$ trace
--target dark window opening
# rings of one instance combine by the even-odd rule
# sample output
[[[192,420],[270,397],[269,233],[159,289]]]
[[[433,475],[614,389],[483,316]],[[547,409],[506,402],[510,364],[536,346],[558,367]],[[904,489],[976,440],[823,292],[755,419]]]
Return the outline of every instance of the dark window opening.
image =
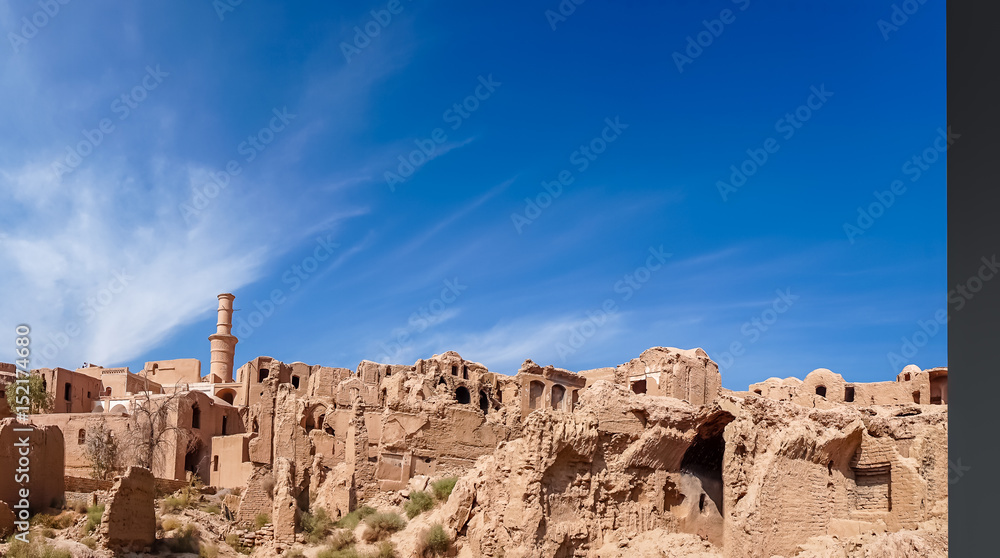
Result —
[[[845,391],[844,402],[853,402],[855,399],[855,388],[852,386],[845,387]]]
[[[463,365],[463,379],[469,379],[468,369],[467,365]]]
[[[192,409],[192,417],[191,422],[192,428],[200,428],[200,415],[201,413],[199,407],[195,404]]]
[[[551,405],[553,409],[562,410],[564,405],[566,388],[558,384],[551,387]]]
[[[71,401],[72,392],[72,388],[71,384],[67,382],[64,387],[64,399],[67,401]]]
[[[496,393],[497,398],[499,403],[503,404],[503,394],[502,390],[497,390]]]
[[[762,395],[762,390],[760,389],[756,389],[755,388],[754,393],[758,395]]]
[[[451,372],[453,376],[457,376],[457,365],[452,365],[451,370]]]
[[[909,373],[905,373],[903,378],[905,382],[906,381],[910,381],[911,380],[911,376]]]
[[[930,403],[937,405],[947,404],[947,376],[938,376],[930,380]]]
[[[84,429],[80,429],[78,433],[78,445],[82,445],[86,443],[86,433]]]
[[[447,385],[447,383],[444,378],[445,377],[441,377],[439,380],[438,385]]]
[[[217,455],[213,457],[213,471],[218,471],[219,459]]]
[[[298,389],[300,385],[300,377],[298,376],[292,376],[291,382],[294,388]]]
[[[265,368],[261,368],[258,373],[258,383],[262,383],[265,381],[269,374],[269,370]]]
[[[920,392],[915,390],[912,394],[913,400],[913,402],[919,404],[920,402]]]
[[[429,457],[427,457],[423,459],[425,464],[430,464],[432,461],[433,460]]]
[[[634,393],[639,394],[643,394],[647,393],[647,383],[645,379],[637,381],[631,383],[631,388]]]
[[[534,409],[538,408],[541,401],[541,398],[544,391],[544,383],[537,381],[531,381],[529,385],[529,408]]]
[[[88,399],[92,398],[91,392],[89,390],[87,393],[87,397]]]
[[[221,434],[226,436],[227,432],[227,418],[229,417],[223,416],[222,419]]]
[[[826,398],[826,387],[821,385],[822,386],[817,386],[815,391],[816,395]]]
[[[109,387],[107,387],[105,391],[105,395],[109,397],[112,395],[112,389],[109,385]]]
[[[462,386],[457,388],[455,393],[458,403],[462,404],[466,404],[470,403],[471,399],[470,393],[468,389]]]
[[[701,493],[699,499],[699,511],[702,512],[704,511],[706,495],[705,493]]]
[[[484,414],[488,413],[490,405],[488,396],[484,391],[480,391],[479,404],[480,409]]]

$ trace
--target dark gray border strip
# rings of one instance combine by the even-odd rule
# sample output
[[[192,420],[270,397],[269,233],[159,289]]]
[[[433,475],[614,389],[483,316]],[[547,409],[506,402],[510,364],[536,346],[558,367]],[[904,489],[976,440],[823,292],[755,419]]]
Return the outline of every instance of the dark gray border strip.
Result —
[[[995,69],[1000,61],[1000,35],[997,31],[1000,9],[997,3],[953,0],[947,2],[948,121],[965,142],[948,151],[948,290],[954,289],[977,273],[984,257],[1000,256],[1000,178],[997,167],[1000,157],[1000,108]],[[990,556],[996,553],[996,502],[1000,501],[997,479],[1000,461],[996,430],[1000,391],[1000,287],[991,284],[974,295],[957,311],[955,302],[949,302],[949,556]]]

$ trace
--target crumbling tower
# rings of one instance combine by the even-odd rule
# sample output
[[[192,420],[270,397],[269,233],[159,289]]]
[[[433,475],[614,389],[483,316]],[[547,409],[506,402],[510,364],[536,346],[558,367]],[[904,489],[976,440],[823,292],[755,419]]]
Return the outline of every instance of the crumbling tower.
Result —
[[[234,295],[227,293],[218,295],[219,302],[218,311],[217,332],[209,337],[211,349],[210,381],[214,383],[229,383],[233,381],[233,372],[235,349],[238,339],[231,333]]]

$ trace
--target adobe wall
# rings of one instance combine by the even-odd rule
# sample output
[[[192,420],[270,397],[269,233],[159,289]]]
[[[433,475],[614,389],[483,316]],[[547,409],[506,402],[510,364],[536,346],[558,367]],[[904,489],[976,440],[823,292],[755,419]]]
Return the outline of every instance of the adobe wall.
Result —
[[[253,465],[249,459],[249,440],[254,435],[245,433],[226,436],[217,436],[212,438],[212,462],[210,475],[207,480],[210,485],[219,488],[235,488],[245,486],[253,470]]]
[[[807,374],[804,380],[793,378],[782,379],[772,378],[750,386],[749,392],[773,399],[789,401],[808,407],[829,408],[836,404],[867,405],[947,404],[947,370],[943,368],[921,370],[913,365],[908,365],[897,376],[896,381],[863,383],[845,381],[842,376],[827,369],[818,369]]]
[[[26,488],[31,492],[28,499],[30,509],[34,513],[64,500],[65,485],[62,473],[64,466],[62,434],[57,427],[18,423],[13,418],[0,419],[0,473],[0,500],[7,502],[12,509],[20,500],[20,489]],[[27,452],[28,465],[25,469],[21,460]],[[19,432],[15,429],[31,428],[29,432]]]
[[[102,422],[119,440],[123,440],[128,427],[128,417],[118,415],[107,416],[102,414],[84,413],[60,413],[54,414],[32,415],[32,421],[36,424],[42,426],[52,426],[61,430],[64,447],[64,466],[66,475],[89,476],[92,470],[90,461],[86,456],[85,452],[86,436],[91,428]]]
[[[142,374],[146,375],[152,380],[161,385],[170,385],[186,383],[201,383],[201,362],[197,359],[187,358],[185,359],[159,360],[144,363]]]
[[[94,409],[94,404],[101,397],[102,385],[101,380],[88,375],[61,368],[50,369],[44,368],[31,371],[41,375],[45,383],[46,391],[52,395],[53,407],[50,412],[59,413],[88,413]]]
[[[673,348],[655,347],[646,350],[637,358],[619,366],[616,377],[627,383],[634,392],[660,396],[666,396],[684,400],[696,405],[709,405],[719,397],[721,386],[721,376],[716,363],[710,359],[705,351],[699,348],[686,350]]]

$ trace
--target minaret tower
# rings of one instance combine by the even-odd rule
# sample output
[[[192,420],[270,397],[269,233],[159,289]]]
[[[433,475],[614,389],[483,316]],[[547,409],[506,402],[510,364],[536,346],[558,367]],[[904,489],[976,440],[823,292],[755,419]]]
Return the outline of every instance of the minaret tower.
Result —
[[[219,300],[217,330],[215,334],[209,336],[211,347],[210,382],[233,383],[233,372],[235,352],[235,347],[238,342],[237,338],[231,334],[234,294],[225,293],[217,296]]]

